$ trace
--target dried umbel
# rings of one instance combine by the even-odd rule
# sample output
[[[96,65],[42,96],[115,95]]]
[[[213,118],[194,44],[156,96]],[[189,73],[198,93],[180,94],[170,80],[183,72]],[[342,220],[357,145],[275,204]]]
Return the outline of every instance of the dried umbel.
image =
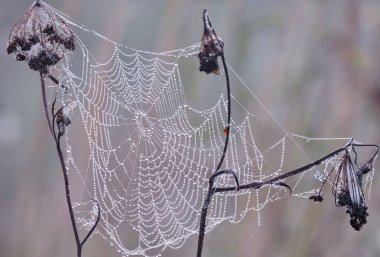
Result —
[[[27,11],[15,25],[10,34],[7,49],[7,54],[13,54],[18,61],[26,61],[31,69],[43,73],[48,73],[48,67],[56,64],[64,57],[67,52],[71,52],[75,49],[74,34],[63,19],[50,7],[45,3],[41,1],[35,1],[28,9]]]
[[[359,171],[355,171],[354,166],[348,153],[343,156],[340,164],[338,168],[336,177],[334,181],[333,193],[335,197],[335,202],[338,207],[347,206],[347,212],[350,216],[350,223],[352,227],[356,230],[360,230],[363,225],[367,223],[367,218],[368,214],[364,199],[364,195],[362,189],[361,177],[364,172]]]
[[[220,74],[220,71],[218,61],[218,56],[221,56],[223,52],[224,43],[216,34],[211,24],[210,19],[208,15],[207,10],[204,10],[203,15],[204,28],[204,32],[201,40],[200,51],[198,55],[200,62],[200,66],[199,70],[202,72],[203,71],[209,74],[209,73]]]
[[[332,192],[334,196],[336,206],[341,207],[346,207],[346,213],[350,215],[350,225],[356,230],[360,230],[363,225],[367,223],[368,209],[365,203],[365,199],[362,186],[363,175],[373,171],[373,163],[377,156],[377,151],[369,160],[359,165],[357,163],[357,154],[354,148],[354,151],[356,155],[355,160],[353,163],[347,148],[344,155],[340,158],[338,167],[334,168],[325,179],[320,188],[318,194],[312,195],[308,198],[316,202],[322,202],[323,198],[321,194],[322,189],[331,173],[335,170],[336,172],[336,176],[334,180]]]

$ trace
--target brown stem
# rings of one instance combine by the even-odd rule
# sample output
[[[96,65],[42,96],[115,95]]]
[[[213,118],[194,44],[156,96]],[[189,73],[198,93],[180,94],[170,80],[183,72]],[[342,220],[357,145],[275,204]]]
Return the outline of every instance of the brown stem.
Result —
[[[44,78],[44,74],[41,72],[40,71],[40,75],[41,85],[42,95],[44,111],[48,124],[51,135],[54,137],[53,128],[53,126],[51,120],[49,116],[47,105],[46,92],[46,87]]]
[[[230,82],[228,70],[224,54],[224,49],[221,54],[221,57],[224,69],[226,82],[227,94],[227,127],[225,136],[225,141],[223,150],[222,155],[215,171],[214,175],[219,173],[219,171],[224,161],[227,152],[229,140],[230,131],[231,127],[231,99]],[[200,221],[200,225],[199,232],[197,252],[197,257],[201,257],[202,253],[203,245],[205,234],[206,222],[208,207],[216,188],[213,186],[214,182],[214,176],[212,176],[212,180],[210,177],[208,193],[203,205],[202,210]],[[214,36],[218,39],[218,37],[213,29]],[[239,186],[236,175],[235,176],[236,181]],[[223,49],[222,45],[219,46]]]
[[[70,194],[70,188],[68,176],[62,151],[60,143],[61,136],[59,133],[56,143],[57,150],[60,161],[63,174],[64,178],[65,189],[66,199],[69,211],[70,217],[71,222],[74,234],[75,240],[77,247],[77,257],[81,257],[82,244],[81,243],[79,237],[78,230],[76,225],[74,213]]]
[[[80,240],[78,230],[75,219],[70,192],[70,185],[67,171],[66,167],[63,153],[61,147],[61,141],[62,133],[55,133],[55,125],[56,117],[57,113],[62,111],[63,106],[57,111],[55,111],[56,98],[52,104],[51,112],[52,120],[49,115],[47,102],[46,95],[46,87],[44,78],[44,74],[40,73],[43,104],[44,110],[49,127],[50,132],[53,137],[56,144],[56,147],[61,166],[62,171],[64,179],[66,199],[69,211],[70,218],[74,234],[76,244],[77,248],[77,257],[81,257],[82,249],[83,246],[95,229],[100,219],[100,207],[98,202],[93,199],[97,206],[98,210],[97,217],[96,221],[85,237],[82,242]],[[55,83],[59,85],[59,81],[50,75],[47,76]]]

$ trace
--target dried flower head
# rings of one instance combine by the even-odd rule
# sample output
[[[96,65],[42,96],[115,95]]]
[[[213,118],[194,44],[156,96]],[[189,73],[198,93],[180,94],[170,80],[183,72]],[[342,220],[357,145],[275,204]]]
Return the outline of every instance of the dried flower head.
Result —
[[[334,181],[333,193],[335,197],[335,202],[338,207],[347,206],[347,212],[350,216],[350,223],[352,227],[356,230],[360,230],[363,225],[367,223],[367,217],[368,215],[367,208],[365,205],[364,196],[358,176],[357,172],[354,171],[354,166],[348,153],[343,156],[337,171],[337,175]]]
[[[218,56],[221,56],[223,52],[224,43],[216,34],[212,26],[206,8],[203,13],[204,31],[203,35],[201,40],[200,51],[198,55],[200,62],[200,66],[199,70],[202,72],[203,71],[209,74],[209,73],[220,74],[220,71],[218,61]]]
[[[32,4],[18,22],[14,26],[10,34],[7,49],[7,54],[13,54],[18,61],[26,61],[31,69],[37,71],[44,73],[48,73],[48,67],[56,64],[64,57],[66,53],[75,50],[74,34],[63,19],[48,5],[42,1],[37,0]]]

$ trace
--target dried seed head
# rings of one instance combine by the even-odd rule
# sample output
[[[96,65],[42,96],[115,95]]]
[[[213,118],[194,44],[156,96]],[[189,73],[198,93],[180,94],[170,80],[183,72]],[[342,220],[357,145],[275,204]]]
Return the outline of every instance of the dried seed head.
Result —
[[[365,206],[359,206],[353,205],[355,206],[349,206],[347,210],[347,213],[350,214],[350,223],[353,228],[358,231],[361,229],[363,225],[367,223],[367,216],[369,215],[367,211],[367,207]]]
[[[350,223],[352,227],[356,230],[360,230],[363,225],[367,223],[367,218],[368,214],[362,189],[361,178],[357,172],[355,172],[353,164],[350,157],[348,153],[343,156],[337,171],[337,175],[334,181],[333,193],[335,197],[335,202],[338,207],[346,206],[347,210],[346,211],[350,216]]]
[[[63,18],[58,15],[49,5],[41,1],[35,1],[21,18],[14,26],[10,34],[8,44],[6,49],[8,54],[13,54],[18,61],[26,61],[31,69],[44,73],[48,73],[48,67],[56,64],[69,52],[75,50],[74,34],[70,29]]]
[[[203,35],[201,40],[200,51],[198,55],[200,62],[200,66],[199,70],[202,72],[203,71],[209,74],[209,73],[220,74],[220,71],[218,61],[218,56],[221,56],[223,52],[224,43],[216,34],[212,26],[206,8],[203,14],[204,30]]]

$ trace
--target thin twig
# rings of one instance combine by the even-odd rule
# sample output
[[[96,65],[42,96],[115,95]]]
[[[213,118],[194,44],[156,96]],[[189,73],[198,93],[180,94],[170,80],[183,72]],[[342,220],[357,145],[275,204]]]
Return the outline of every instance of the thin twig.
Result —
[[[41,72],[40,71],[40,75],[41,85],[42,95],[44,111],[48,124],[51,135],[55,138],[54,135],[53,130],[53,126],[50,119],[48,112],[46,94],[46,87],[44,78],[44,74]]]
[[[230,83],[228,70],[225,59],[223,46],[218,42],[222,50],[221,55],[222,62],[223,64],[226,82],[227,92],[227,124],[225,136],[225,141],[223,150],[222,155],[215,171],[214,175],[218,173],[224,161],[227,152],[230,132],[231,126],[231,100]],[[216,176],[212,176],[209,181],[209,186],[208,193],[204,202],[202,209],[200,220],[200,224],[198,242],[197,253],[197,257],[201,257],[203,248],[204,237],[205,235],[206,221],[208,209],[209,204],[215,191],[214,185],[214,180]],[[233,172],[221,172],[224,173],[233,173],[237,184],[239,189],[239,183],[235,173]],[[216,39],[218,39],[216,33],[213,29],[212,31],[214,34]],[[205,9],[204,13],[207,11]]]
[[[61,166],[62,171],[64,179],[66,199],[69,211],[70,218],[74,234],[76,244],[77,248],[77,257],[81,257],[82,252],[82,248],[85,243],[94,231],[100,220],[100,207],[98,202],[94,199],[91,199],[96,203],[98,211],[97,214],[97,218],[94,224],[85,237],[82,242],[80,240],[77,226],[75,221],[75,217],[73,208],[72,203],[70,191],[70,185],[67,171],[66,167],[63,153],[61,147],[61,138],[63,135],[63,133],[59,133],[57,134],[55,130],[56,126],[56,120],[58,113],[62,112],[63,108],[62,107],[56,111],[55,108],[56,100],[56,96],[51,106],[51,110],[52,120],[49,115],[47,102],[46,97],[46,88],[44,74],[40,73],[42,94],[44,110],[49,127],[50,132],[52,135],[56,144],[56,147]],[[46,76],[51,79],[55,83],[58,85],[61,85],[57,79],[50,75]]]
[[[230,84],[229,75],[224,55],[224,49],[221,55],[221,56],[221,57],[224,69],[226,81],[227,95],[227,124],[225,138],[225,142],[223,152],[218,165],[216,169],[216,173],[220,169],[223,163],[228,147],[229,139],[231,127],[231,99]],[[215,32],[214,32],[216,37],[217,37]]]
[[[87,240],[91,235],[95,229],[98,224],[100,220],[100,206],[97,200],[93,199],[90,199],[95,202],[97,207],[97,218],[91,229],[89,231],[83,240],[82,239],[81,246],[83,246]]]
[[[79,237],[78,230],[76,225],[74,213],[71,200],[70,191],[69,181],[64,159],[60,144],[61,135],[59,134],[58,133],[58,138],[56,142],[57,151],[58,153],[64,178],[65,189],[66,197],[67,202],[72,226],[77,247],[77,257],[81,257],[81,252],[82,246]]]
[[[376,150],[371,159],[371,160],[375,158],[379,151],[379,146],[372,144],[360,144],[352,143],[351,145],[340,148],[320,158],[313,162],[282,174],[264,181],[257,181],[246,184],[240,185],[239,189],[241,190],[255,188],[253,189],[258,189],[265,185],[272,184],[276,182],[303,172],[319,165],[326,160],[335,156],[343,152],[348,152],[347,147],[351,146],[356,147],[372,147],[376,149]],[[236,187],[225,187],[223,188],[216,188],[214,192],[221,192],[232,191],[236,190]]]

